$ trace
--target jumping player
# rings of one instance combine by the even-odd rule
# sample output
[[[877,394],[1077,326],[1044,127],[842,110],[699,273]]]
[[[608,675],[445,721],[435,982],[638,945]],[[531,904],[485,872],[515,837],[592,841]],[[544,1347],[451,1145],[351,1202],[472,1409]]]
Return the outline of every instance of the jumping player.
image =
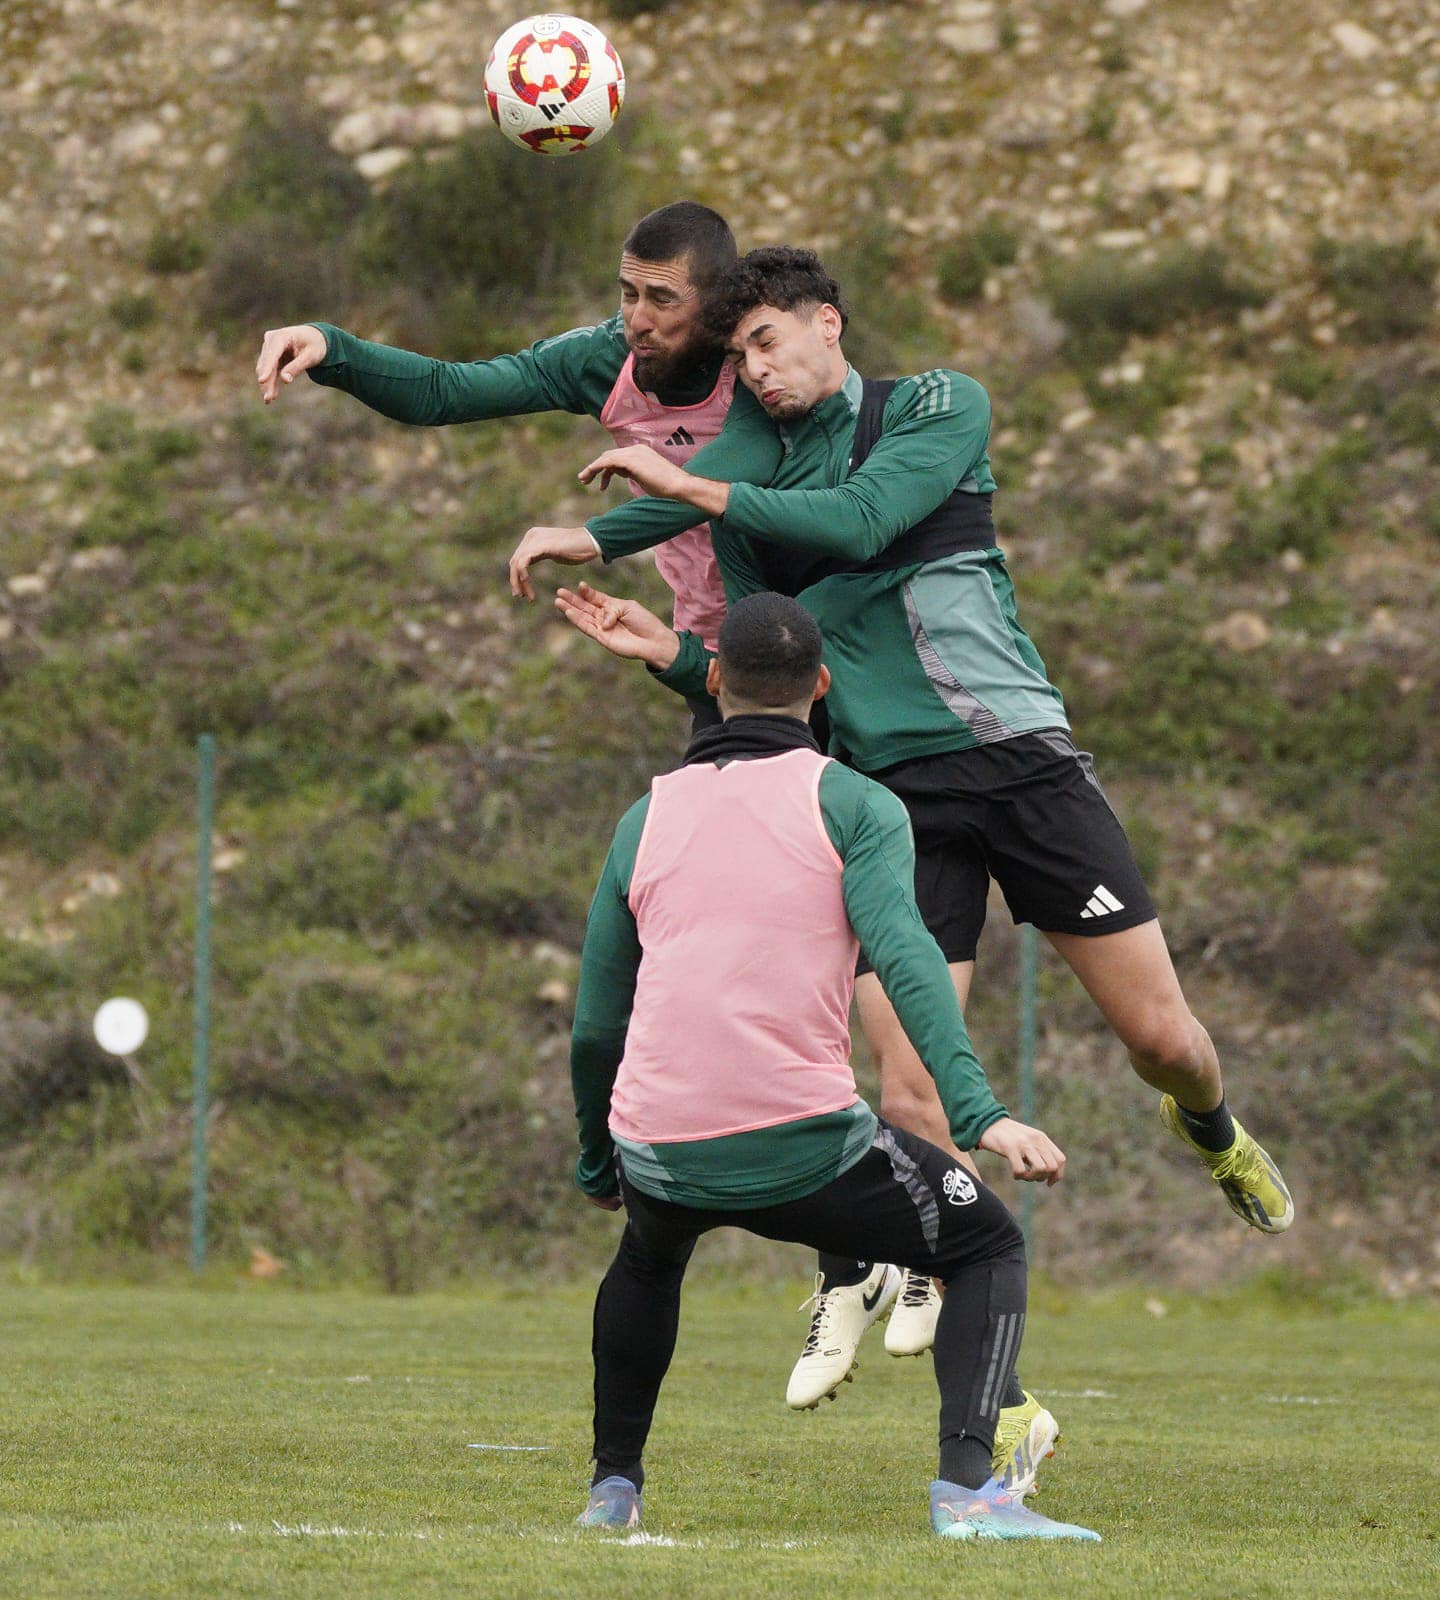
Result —
[[[700,316],[704,293],[738,256],[732,232],[722,216],[694,202],[679,200],[637,221],[622,246],[619,274],[621,312],[607,321],[540,340],[523,352],[475,362],[443,361],[364,340],[326,322],[267,330],[255,368],[262,398],[269,405],[303,372],[323,386],[339,389],[394,420],[414,425],[444,425],[559,410],[596,417],[618,446],[646,444],[679,465],[703,447],[707,474],[723,477],[776,470],[782,446],[772,422],[742,385]],[[895,1307],[886,1330],[886,1347],[896,1354],[919,1354],[930,1346],[939,1302],[928,1279],[900,1291],[899,1278],[883,1264],[868,1265],[849,1300],[819,1300],[812,1328],[815,1351],[852,1351],[862,1331]],[[713,646],[726,601],[707,526],[687,519],[655,544],[657,567],[675,593],[674,626]],[[904,1085],[881,1094],[889,1120],[945,1140],[938,1112],[926,1123],[911,1123]],[[1003,1422],[1004,1430],[1025,1433],[1040,1415],[1037,1407],[1012,1390]],[[791,1395],[803,1405],[812,1405],[835,1386],[810,1374]],[[704,693],[688,697],[695,727],[716,721],[715,705]],[[1051,1435],[1034,1441],[1042,1454],[1053,1442],[1054,1423],[1047,1413],[1036,1425]],[[554,540],[572,531],[538,526],[535,536]],[[876,1048],[883,1067],[888,1051]]]
[[[582,472],[582,479],[621,474],[653,495],[592,519],[585,529],[528,533],[512,559],[512,589],[527,591],[529,563],[560,545],[567,560],[640,548],[680,517],[707,514],[730,601],[766,587],[796,594],[821,625],[835,682],[828,700],[835,737],[853,763],[899,795],[912,817],[918,845],[917,900],[949,963],[958,996],[967,997],[990,876],[999,883],[1016,921],[1034,921],[1071,966],[1128,1051],[1137,1075],[1161,1093],[1161,1118],[1208,1166],[1230,1205],[1252,1227],[1275,1234],[1290,1226],[1294,1207],[1276,1165],[1230,1114],[1211,1037],[1188,1009],[1134,855],[1083,754],[1074,747],[1062,701],[1024,629],[990,516],[989,399],[977,382],[941,369],[885,387],[867,383],[846,363],[841,345],[846,318],[839,288],[812,252],[773,248],[745,256],[707,299],[707,313],[748,389],[774,421],[785,448],[778,469],[758,455],[752,472],[711,480],[700,456],[684,471],[634,448],[605,453]],[[677,636],[635,605],[590,592],[565,603],[569,618],[612,649],[619,636],[672,687],[698,692],[708,655],[698,640]],[[879,1045],[884,1084],[913,1098],[908,1126],[934,1127],[938,1114],[924,1074],[872,973],[856,985],[868,1039]]]

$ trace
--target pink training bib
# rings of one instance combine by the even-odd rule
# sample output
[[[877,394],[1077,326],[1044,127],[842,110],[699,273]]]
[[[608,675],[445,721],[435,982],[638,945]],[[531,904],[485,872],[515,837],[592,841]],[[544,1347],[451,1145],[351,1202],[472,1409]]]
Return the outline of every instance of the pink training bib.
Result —
[[[656,779],[628,894],[643,950],[626,1047],[611,1097],[610,1128],[615,1135],[642,1144],[717,1138],[845,1109],[858,1099],[851,1066],[848,1019],[858,945],[843,904],[842,865],[825,829],[817,790],[829,758],[801,748],[772,757],[690,766]]]
[[[617,445],[647,444],[676,465],[684,465],[698,449],[718,436],[731,404],[736,374],[727,362],[723,365],[714,390],[706,400],[690,407],[666,407],[638,387],[634,379],[634,355],[628,355],[599,419]],[[712,651],[725,613],[725,595],[707,523],[702,523],[663,543],[655,549],[656,566],[675,594],[674,627],[698,634]]]

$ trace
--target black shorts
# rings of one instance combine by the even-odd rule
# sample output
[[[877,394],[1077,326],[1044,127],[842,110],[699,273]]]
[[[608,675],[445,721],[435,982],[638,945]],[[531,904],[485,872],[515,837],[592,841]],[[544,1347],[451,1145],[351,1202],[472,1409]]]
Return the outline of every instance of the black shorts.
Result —
[[[1095,778],[1090,755],[1077,749],[1064,730],[1046,730],[975,748],[918,758],[868,774],[900,797],[911,818],[916,844],[916,900],[924,922],[950,963],[973,960],[985,918],[989,881],[994,878],[1016,923],[1030,922],[1042,931],[1097,936],[1133,928],[1157,916],[1124,830]],[[859,971],[872,970],[862,957]]]
[[[708,1209],[680,1205],[637,1190],[619,1170],[628,1226],[653,1262],[684,1262],[697,1238],[716,1227],[737,1227],[770,1240],[801,1244],[847,1259],[889,1262],[947,1280],[961,1268],[1005,1254],[1024,1261],[1020,1231],[1004,1202],[945,1152],[913,1134],[878,1119],[875,1141],[865,1155],[837,1178],[801,1198],[764,1208]]]

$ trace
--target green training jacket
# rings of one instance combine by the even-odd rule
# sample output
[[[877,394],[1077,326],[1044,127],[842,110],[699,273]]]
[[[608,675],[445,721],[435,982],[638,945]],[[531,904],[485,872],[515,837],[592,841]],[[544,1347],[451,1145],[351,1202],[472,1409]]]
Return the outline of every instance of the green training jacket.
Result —
[[[841,572],[800,589],[797,597],[821,627],[834,684],[827,702],[838,745],[861,770],[875,771],[900,761],[990,743],[1035,730],[1068,727],[1061,697],[1018,618],[1014,591],[1001,549],[994,546],[882,572]],[[849,467],[863,385],[852,367],[840,389],[795,423],[772,424],[756,447],[721,436],[693,457],[687,471],[733,484],[727,513],[711,522],[714,547],[729,600],[780,585],[767,570],[767,552],[779,545],[862,564],[873,557],[957,491],[989,495],[995,487],[987,453],[991,406],[983,388],[967,375],[939,369],[899,381],[885,406],[882,434],[867,459],[852,473]],[[587,525],[607,560],[661,542],[695,517],[693,506],[643,496],[591,519]],[[680,655],[660,680],[689,697],[702,693],[707,655],[699,638],[682,633]]]
[[[328,323],[316,323],[327,340],[327,358],[308,373],[317,384],[342,390],[389,418],[412,425],[444,425],[551,411],[599,417],[629,354],[620,315],[603,322],[541,339],[522,352],[471,362],[444,361],[362,339]],[[773,425],[750,393],[737,388],[726,429],[710,445],[718,471],[737,472],[763,452],[776,449]],[[713,392],[721,363],[719,356],[699,367],[690,383],[657,393],[662,405],[681,407],[702,402]],[[696,525],[696,513],[689,507],[685,529]]]

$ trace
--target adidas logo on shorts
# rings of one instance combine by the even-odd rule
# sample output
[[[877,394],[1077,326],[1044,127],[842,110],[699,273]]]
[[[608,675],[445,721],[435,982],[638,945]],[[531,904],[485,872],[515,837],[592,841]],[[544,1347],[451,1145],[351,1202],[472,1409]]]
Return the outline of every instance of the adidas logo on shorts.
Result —
[[[1081,915],[1082,919],[1102,917],[1125,909],[1123,903],[1103,885],[1097,885]]]

